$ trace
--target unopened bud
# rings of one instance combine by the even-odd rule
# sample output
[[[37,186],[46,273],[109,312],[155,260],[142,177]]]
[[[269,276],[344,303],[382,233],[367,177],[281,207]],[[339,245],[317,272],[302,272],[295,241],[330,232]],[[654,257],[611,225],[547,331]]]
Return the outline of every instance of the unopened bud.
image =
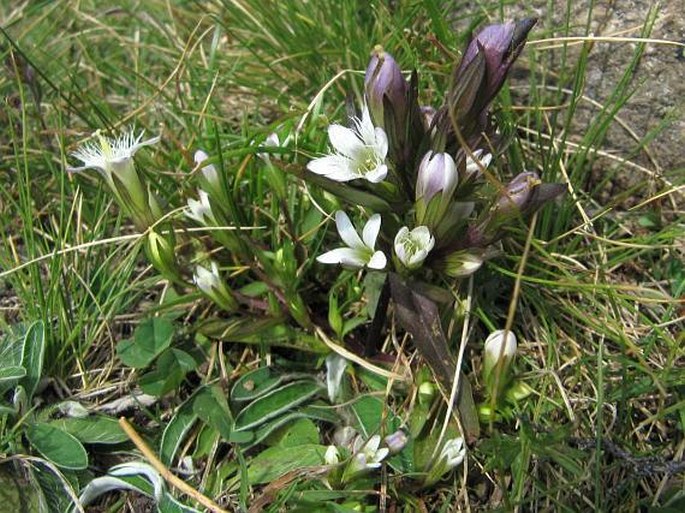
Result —
[[[489,335],[485,342],[484,351],[484,357],[483,376],[490,395],[498,394],[508,385],[510,367],[516,355],[517,345],[516,337],[513,332],[504,330],[497,330]]]
[[[384,441],[389,450],[391,454],[395,454],[400,452],[406,445],[408,441],[408,438],[406,434],[403,430],[399,430],[385,437]]]
[[[477,271],[483,265],[483,257],[481,252],[461,250],[450,254],[443,259],[440,266],[448,276],[456,278],[461,278],[469,276]]]
[[[495,206],[496,211],[500,214],[517,213],[523,211],[527,206],[533,195],[534,190],[541,182],[539,176],[534,172],[523,172],[512,179],[506,186]]]
[[[399,119],[403,119],[403,114],[406,110],[406,98],[408,87],[407,83],[402,75],[400,68],[391,55],[384,51],[381,47],[377,46],[368,65],[365,76],[365,89],[369,108],[375,126],[385,127],[384,110],[384,98],[387,97],[394,111],[400,115]]]

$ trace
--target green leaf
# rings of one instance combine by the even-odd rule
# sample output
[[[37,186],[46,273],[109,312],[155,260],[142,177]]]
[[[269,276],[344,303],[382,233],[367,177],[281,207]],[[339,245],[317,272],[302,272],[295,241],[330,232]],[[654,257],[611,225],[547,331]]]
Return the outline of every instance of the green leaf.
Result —
[[[308,444],[301,445],[295,449],[291,447],[282,447],[278,446],[269,448],[263,451],[252,460],[248,468],[248,480],[251,485],[271,482],[276,479],[291,471],[300,470],[306,467],[321,465],[324,463],[324,455],[327,447],[322,445]]]
[[[28,439],[32,446],[44,457],[62,468],[74,470],[81,470],[86,468],[88,464],[88,456],[86,450],[76,437],[51,424],[45,423],[35,423],[28,427],[25,432]]]
[[[20,366],[10,366],[6,367],[0,367],[0,383],[16,381],[24,377],[27,373],[25,368]]]
[[[318,429],[315,423],[311,420],[307,418],[300,418],[293,421],[289,422],[275,430],[265,441],[266,444],[271,446],[290,447],[296,448],[301,445],[312,444],[319,444],[320,442]]]
[[[249,447],[259,444],[280,428],[290,423],[295,420],[306,418],[330,423],[338,425],[341,421],[340,418],[330,406],[322,403],[322,406],[314,404],[304,406],[295,411],[278,417],[260,426],[254,434],[254,439],[250,441]],[[320,441],[317,438],[316,442]]]
[[[145,368],[161,353],[168,348],[172,341],[174,332],[174,326],[172,322],[167,319],[160,317],[154,317],[143,322],[136,330],[133,339],[124,340],[118,343],[116,351],[119,357],[125,365],[135,368]]]
[[[253,438],[253,433],[234,433],[233,419],[222,391],[219,387],[215,386],[205,388],[198,392],[193,402],[193,412],[199,416],[206,424],[217,430],[225,441],[241,443],[249,442]]]
[[[246,430],[257,426],[275,417],[292,409],[301,404],[319,392],[322,387],[318,384],[312,381],[297,381],[272,391],[256,400],[243,409],[236,419],[235,430]]]
[[[0,503],[5,511],[12,511],[26,513],[40,513],[40,500],[35,485],[31,480],[27,481],[23,475],[16,474],[11,465],[0,466]]]
[[[62,418],[51,421],[49,424],[58,428],[74,436],[81,442],[87,444],[116,444],[124,442],[128,440],[127,436],[121,428],[117,420],[112,418],[101,415],[92,415],[92,416],[80,418]]]
[[[283,381],[284,377],[281,375],[274,376],[271,368],[266,366],[258,368],[243,375],[235,383],[230,394],[230,398],[232,402],[241,402],[253,400],[273,389]]]
[[[182,383],[187,373],[196,367],[196,362],[189,354],[179,349],[172,348],[163,352],[157,361],[155,370],[142,376],[139,382],[141,388],[145,393],[157,396],[161,396],[174,390]]]
[[[193,410],[193,397],[191,399],[182,404],[164,430],[160,444],[159,454],[161,460],[165,465],[170,466],[173,461],[177,451],[186,435],[191,429],[198,417]]]
[[[357,421],[357,428],[367,438],[373,435],[381,433],[381,424],[385,419],[385,427],[383,431],[388,434],[397,430],[401,427],[402,423],[401,419],[392,412],[383,400],[378,397],[366,395],[359,398],[350,405]]]
[[[44,326],[42,321],[37,321],[30,325],[24,338],[24,342],[22,358],[22,366],[26,371],[26,375],[19,381],[26,391],[29,405],[35,392],[42,375],[43,362],[45,350],[45,333]]]

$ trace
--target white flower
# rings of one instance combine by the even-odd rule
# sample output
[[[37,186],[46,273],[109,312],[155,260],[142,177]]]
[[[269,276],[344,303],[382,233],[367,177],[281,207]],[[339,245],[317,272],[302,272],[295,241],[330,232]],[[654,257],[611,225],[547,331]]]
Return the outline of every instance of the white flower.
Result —
[[[113,139],[102,135],[100,131],[94,132],[99,142],[89,142],[81,146],[77,151],[73,152],[72,156],[82,161],[84,165],[79,167],[67,167],[68,171],[78,172],[88,169],[97,169],[110,182],[112,173],[126,172],[131,163],[133,155],[142,147],[155,144],[161,140],[159,136],[141,142],[144,132],[135,137],[133,128],[118,138]]]
[[[213,214],[208,194],[204,191],[200,189],[198,192],[200,200],[195,200],[190,197],[187,201],[187,208],[184,214],[188,217],[203,225],[208,223],[215,224],[215,218]]]
[[[326,375],[327,388],[329,400],[333,403],[339,394],[342,379],[347,363],[346,359],[336,353],[331,353],[325,360],[327,370]]]
[[[328,129],[329,139],[336,153],[310,161],[307,166],[311,172],[325,176],[332,180],[342,182],[362,178],[374,183],[382,182],[387,175],[388,170],[385,160],[388,149],[388,142],[386,134],[382,128],[373,126],[367,106],[363,106],[362,119],[354,118],[355,130],[336,124],[330,125]]]
[[[219,176],[216,167],[212,164],[207,164],[202,167],[201,171],[206,181],[210,183],[211,185],[216,186],[219,184]],[[197,150],[194,155],[194,160],[197,166],[199,165],[209,158],[208,154],[201,150]]]
[[[441,451],[438,461],[444,460],[447,470],[451,469],[459,465],[463,462],[466,453],[466,449],[464,445],[464,441],[462,437],[459,437],[449,440],[445,443]]]
[[[216,261],[211,261],[209,270],[200,264],[196,268],[193,278],[195,284],[204,294],[218,305],[229,312],[235,310],[239,306],[235,298],[226,284],[222,281]]]
[[[484,373],[486,381],[490,380],[491,373],[501,360],[501,368],[500,386],[506,379],[508,370],[515,356],[517,348],[517,340],[515,335],[512,331],[498,330],[490,334],[486,340],[484,348],[485,353],[484,358]]]
[[[327,447],[324,456],[324,460],[327,465],[335,465],[339,463],[340,459],[339,451],[335,445],[331,445]]]
[[[210,270],[200,265],[197,266],[194,276],[194,282],[199,289],[209,296],[213,296],[215,291],[221,289],[222,283],[216,262],[212,261],[210,264]]]
[[[466,176],[469,176],[475,173],[480,173],[481,167],[486,168],[488,167],[492,160],[492,154],[488,153],[481,158],[483,151],[481,148],[473,152],[473,156],[477,159],[480,164],[480,166],[474,160],[470,155],[467,155],[466,162]]]
[[[409,269],[414,269],[420,266],[434,246],[435,240],[426,226],[419,226],[410,231],[406,226],[400,229],[395,237],[394,244],[395,253],[402,264]]]
[[[387,261],[385,254],[381,251],[374,251],[375,244],[380,230],[381,218],[379,214],[372,215],[363,228],[362,239],[358,234],[347,215],[342,211],[337,211],[335,216],[337,229],[341,238],[347,247],[338,248],[323,254],[316,258],[318,262],[326,264],[341,264],[345,266],[361,268],[365,266],[370,268],[379,270],[385,268]]]
[[[500,359],[500,355],[504,358],[512,359],[515,356],[517,348],[517,340],[515,335],[512,331],[498,330],[490,334],[485,341],[485,350],[486,358],[490,358],[496,361]]]
[[[383,459],[390,453],[388,448],[379,448],[381,439],[379,435],[373,435],[360,450],[357,451],[353,460],[354,470],[356,471],[379,468]],[[360,445],[361,438],[357,438],[357,445]]]

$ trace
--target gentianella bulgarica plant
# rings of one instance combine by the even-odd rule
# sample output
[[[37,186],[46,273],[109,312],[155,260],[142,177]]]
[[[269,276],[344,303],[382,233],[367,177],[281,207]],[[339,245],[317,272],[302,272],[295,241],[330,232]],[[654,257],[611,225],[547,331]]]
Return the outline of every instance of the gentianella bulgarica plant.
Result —
[[[408,81],[395,59],[381,48],[374,49],[364,80],[364,95],[359,115],[350,117],[348,126],[333,124],[327,129],[332,152],[307,163],[308,178],[345,202],[360,207],[367,221],[360,238],[347,213],[337,210],[335,217],[338,233],[346,246],[318,255],[317,262],[381,273],[382,280],[367,280],[377,288],[368,295],[378,298],[367,338],[366,355],[378,350],[367,342],[380,337],[390,302],[395,304],[395,317],[412,338],[428,364],[442,369],[441,384],[449,391],[456,364],[440,324],[439,308],[449,311],[448,300],[459,293],[456,281],[476,272],[511,227],[565,191],[562,184],[545,184],[535,172],[520,169],[498,182],[498,168],[506,169],[504,151],[508,144],[489,109],[536,20],[487,26],[474,36],[456,65],[441,107],[419,104],[418,74],[414,71]],[[426,481],[432,483],[464,460],[464,438],[458,437],[446,443],[439,459],[440,467]],[[461,415],[479,422],[475,406]]]

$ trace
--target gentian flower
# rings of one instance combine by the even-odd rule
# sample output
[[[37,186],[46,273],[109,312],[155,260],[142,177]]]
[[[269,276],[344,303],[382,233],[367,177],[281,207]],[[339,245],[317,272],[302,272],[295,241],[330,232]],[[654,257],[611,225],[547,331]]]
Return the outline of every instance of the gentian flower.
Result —
[[[210,224],[216,224],[216,219],[213,213],[208,194],[203,190],[198,190],[200,200],[195,200],[190,197],[187,201],[187,209],[185,213],[186,216],[194,220],[199,224],[203,225]]]
[[[458,174],[456,165],[452,157],[448,154],[429,151],[423,158],[419,166],[415,191],[416,197],[416,222],[433,228],[438,225],[449,208],[458,180]],[[440,198],[434,198],[439,194]]]
[[[221,278],[216,262],[212,261],[209,269],[200,265],[197,266],[194,275],[194,282],[203,294],[213,301],[218,305],[228,311],[232,311],[236,309],[238,305],[235,299]]]
[[[154,197],[149,195],[136,170],[133,158],[134,154],[142,147],[155,144],[161,140],[159,136],[143,141],[143,131],[136,137],[133,128],[118,138],[108,138],[98,131],[94,134],[97,138],[98,142],[89,142],[83,145],[71,155],[83,162],[82,166],[66,168],[71,172],[79,172],[89,169],[96,169],[104,179],[114,194],[121,207],[130,214],[137,228],[143,231],[155,222],[161,215],[161,211]]]
[[[345,266],[358,268],[365,267],[379,270],[385,268],[387,261],[385,254],[381,251],[375,251],[374,247],[380,230],[381,218],[379,214],[375,214],[369,218],[363,229],[362,237],[360,238],[349,218],[343,211],[337,211],[335,216],[337,229],[340,236],[347,246],[330,251],[317,257],[318,262],[326,264],[341,264]]]
[[[384,98],[387,98],[398,119],[403,121],[406,116],[408,84],[402,75],[400,68],[391,55],[383,51],[381,47],[376,47],[367,68],[364,80],[366,95],[371,115],[377,126],[385,127]]]
[[[328,129],[329,139],[336,153],[310,161],[306,166],[310,171],[335,181],[344,182],[360,178],[376,184],[386,178],[388,170],[385,160],[388,150],[388,141],[385,131],[379,127],[374,127],[369,114],[368,108],[364,106],[361,119],[354,118],[355,129],[351,129],[337,124],[330,125]]]
[[[435,244],[435,240],[426,226],[420,226],[410,231],[406,226],[400,229],[395,237],[394,244],[395,253],[402,264],[406,267],[411,270],[418,268],[423,262]]]
[[[201,172],[204,178],[212,187],[216,188],[220,188],[220,181],[217,169],[213,164],[206,164],[201,167]],[[194,155],[194,161],[198,166],[210,157],[202,150],[197,150]]]
[[[473,151],[473,157],[475,157],[478,162],[475,161],[471,156],[472,155],[467,155],[466,159],[465,168],[465,174],[467,178],[481,174],[481,167],[487,169],[492,160],[492,154],[488,153],[487,152],[484,156],[482,148],[477,150]]]
[[[372,435],[365,444],[360,436],[355,440],[354,455],[345,471],[345,477],[350,478],[357,474],[380,467],[382,461],[389,453],[389,448],[379,448],[381,440],[380,435]]]
[[[498,330],[489,335],[485,342],[484,351],[483,376],[486,387],[490,395],[499,397],[510,381],[510,368],[516,354],[517,348],[517,342],[516,337],[512,331]]]
[[[464,440],[461,436],[447,440],[443,446],[434,464],[428,469],[428,473],[424,482],[424,486],[430,486],[436,483],[448,472],[462,463],[465,457],[466,451],[464,444]]]

